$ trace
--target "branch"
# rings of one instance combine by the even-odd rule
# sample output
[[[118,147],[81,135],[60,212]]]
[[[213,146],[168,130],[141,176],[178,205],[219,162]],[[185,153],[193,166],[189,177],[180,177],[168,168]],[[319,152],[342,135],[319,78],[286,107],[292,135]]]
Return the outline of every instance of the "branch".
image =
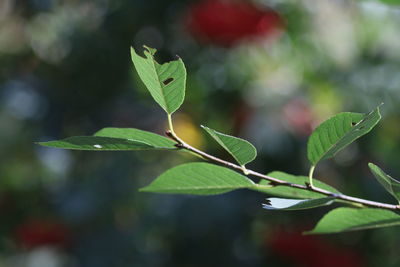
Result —
[[[342,194],[338,194],[333,192],[316,187],[310,184],[303,185],[292,183],[282,180],[266,175],[260,173],[252,170],[247,170],[248,174],[268,181],[275,186],[285,186],[314,192],[318,193],[341,200],[348,202],[360,204],[371,207],[392,210],[400,210],[400,205],[396,205],[372,201],[364,199],[354,197]],[[212,161],[233,169],[243,172],[242,167],[233,163],[229,162],[208,154],[191,146],[178,137],[176,134],[170,131],[166,131],[166,135],[172,139],[176,142],[176,147],[187,150],[193,153],[198,155],[207,160]]]

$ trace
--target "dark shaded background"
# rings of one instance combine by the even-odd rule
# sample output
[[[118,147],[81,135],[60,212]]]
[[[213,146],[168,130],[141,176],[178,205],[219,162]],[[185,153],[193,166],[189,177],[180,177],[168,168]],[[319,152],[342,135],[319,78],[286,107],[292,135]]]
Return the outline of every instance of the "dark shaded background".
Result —
[[[377,163],[395,178],[400,176],[398,157],[400,150],[400,9],[395,1],[305,1],[275,0],[244,1],[80,0],[1,0],[0,8],[0,266],[54,267],[159,266],[205,267],[226,266],[399,266],[398,251],[400,240],[398,227],[326,236],[300,236],[301,231],[310,229],[329,208],[292,212],[273,212],[260,209],[265,196],[256,192],[239,191],[212,197],[199,197],[138,193],[138,188],[146,185],[167,168],[195,158],[171,152],[114,153],[76,152],[39,147],[33,143],[76,135],[87,135],[107,126],[140,128],[162,134],[166,124],[165,114],[153,101],[138,78],[130,60],[129,47],[139,49],[144,44],[157,48],[159,61],[172,60],[177,54],[184,59],[188,73],[186,102],[174,117],[176,131],[191,144],[223,158],[230,158],[198,128],[200,124],[243,137],[255,144],[260,155],[249,167],[265,173],[276,170],[297,174],[307,174],[306,143],[311,130],[321,121],[340,111],[367,112],[383,102],[384,119],[373,132],[317,168],[316,176],[346,193],[379,201],[395,202],[368,173],[367,162]]]

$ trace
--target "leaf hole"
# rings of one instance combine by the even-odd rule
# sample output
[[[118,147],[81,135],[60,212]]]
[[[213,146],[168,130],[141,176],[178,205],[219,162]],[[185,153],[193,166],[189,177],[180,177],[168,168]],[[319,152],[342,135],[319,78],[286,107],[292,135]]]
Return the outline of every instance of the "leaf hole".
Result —
[[[163,81],[164,86],[165,85],[167,85],[171,83],[174,79],[175,78],[169,78]]]

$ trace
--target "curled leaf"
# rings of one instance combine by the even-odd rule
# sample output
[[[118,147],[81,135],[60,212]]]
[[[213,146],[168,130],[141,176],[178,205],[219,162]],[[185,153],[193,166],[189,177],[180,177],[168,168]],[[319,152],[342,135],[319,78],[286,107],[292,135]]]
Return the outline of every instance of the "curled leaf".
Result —
[[[270,210],[294,210],[309,209],[318,207],[332,204],[334,202],[334,198],[330,197],[325,197],[327,198],[305,199],[295,199],[273,198],[267,198],[267,203],[263,204],[263,208]]]
[[[321,123],[314,131],[309,138],[307,148],[308,158],[314,167],[319,161],[333,157],[338,152],[360,137],[368,133],[379,121],[381,118],[379,107],[367,114],[354,113],[348,112],[340,113]]]
[[[144,53],[145,57],[142,57],[137,54],[133,48],[131,48],[131,56],[134,65],[140,78],[146,86],[153,98],[168,114],[172,114],[174,112],[180,107],[184,100],[186,83],[186,70],[183,62],[180,58],[176,60],[162,64],[157,63],[154,58],[156,51],[156,49],[145,46]]]
[[[238,163],[242,166],[252,161],[256,158],[257,152],[255,147],[249,142],[243,139],[225,134],[219,132],[204,126],[200,126],[213,138],[227,151],[231,154]]]

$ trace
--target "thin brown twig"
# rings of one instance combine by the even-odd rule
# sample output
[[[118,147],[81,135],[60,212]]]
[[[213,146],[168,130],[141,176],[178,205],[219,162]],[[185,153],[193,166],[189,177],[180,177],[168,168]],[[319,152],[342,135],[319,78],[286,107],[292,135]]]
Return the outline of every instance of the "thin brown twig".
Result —
[[[318,193],[341,200],[348,202],[353,203],[361,204],[365,206],[384,209],[393,210],[400,210],[400,205],[396,205],[372,201],[364,199],[354,197],[338,193],[331,192],[327,190],[316,187],[309,184],[304,185],[292,183],[282,180],[266,175],[260,173],[252,170],[247,170],[248,175],[250,175],[269,181],[271,185],[276,186],[285,186],[309,191]],[[202,157],[207,160],[212,161],[233,169],[243,172],[242,167],[233,163],[226,161],[214,156],[208,154],[191,146],[178,137],[178,136],[170,131],[166,131],[166,135],[175,141],[178,148],[184,149],[192,152]]]

